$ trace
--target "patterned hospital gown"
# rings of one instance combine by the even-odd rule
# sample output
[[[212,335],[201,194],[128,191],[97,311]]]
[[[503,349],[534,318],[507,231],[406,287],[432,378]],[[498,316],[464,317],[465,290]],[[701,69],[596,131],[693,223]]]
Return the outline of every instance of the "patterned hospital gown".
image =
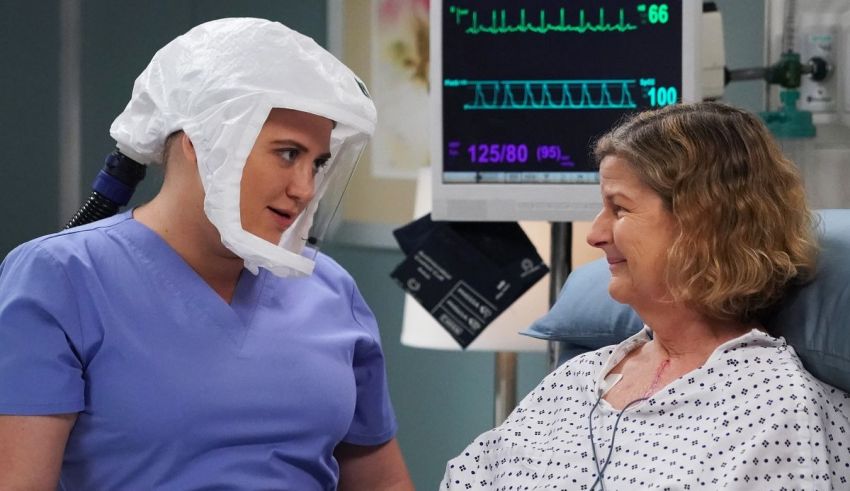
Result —
[[[630,351],[651,339],[647,328],[618,345],[575,357],[545,378],[520,404],[504,424],[479,436],[457,457],[448,462],[441,489],[536,490],[602,490],[650,489],[669,490],[850,490],[850,395],[820,382],[804,370],[794,350],[783,341],[756,330],[719,346],[702,367],[680,377],[648,399],[619,412],[604,400],[599,401],[605,376]],[[602,483],[596,482],[601,468]]]

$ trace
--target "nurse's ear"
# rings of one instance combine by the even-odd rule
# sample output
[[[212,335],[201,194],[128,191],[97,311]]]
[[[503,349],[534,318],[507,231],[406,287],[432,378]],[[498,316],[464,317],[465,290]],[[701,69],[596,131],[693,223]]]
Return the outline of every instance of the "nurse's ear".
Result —
[[[192,140],[182,131],[176,131],[170,135],[166,140],[163,155],[163,159],[165,174],[165,182],[185,182],[184,179],[188,178],[194,180],[198,179],[198,166],[196,154]]]
[[[180,147],[184,157],[186,160],[190,161],[197,166],[197,159],[193,144],[191,140],[185,132],[181,132],[180,137]]]

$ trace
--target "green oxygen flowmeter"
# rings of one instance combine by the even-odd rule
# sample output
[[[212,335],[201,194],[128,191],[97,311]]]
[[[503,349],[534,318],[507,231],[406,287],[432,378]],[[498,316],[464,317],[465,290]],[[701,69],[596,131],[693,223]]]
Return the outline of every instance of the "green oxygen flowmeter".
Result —
[[[766,68],[755,68],[726,71],[726,83],[737,80],[763,79],[770,84],[775,84],[781,86],[780,97],[781,104],[779,109],[775,111],[764,111],[759,113],[767,126],[776,137],[783,138],[809,138],[815,136],[816,130],[812,120],[812,113],[808,111],[801,111],[796,107],[800,96],[799,89],[802,77],[807,74],[815,81],[823,80],[830,74],[831,68],[825,60],[815,56],[806,63],[800,62],[800,55],[793,51],[788,51],[782,54],[778,62]]]

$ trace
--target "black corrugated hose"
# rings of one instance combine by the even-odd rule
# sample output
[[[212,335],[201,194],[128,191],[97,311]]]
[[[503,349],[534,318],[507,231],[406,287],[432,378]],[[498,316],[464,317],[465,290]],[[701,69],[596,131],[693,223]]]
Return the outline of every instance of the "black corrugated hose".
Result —
[[[146,166],[135,161],[116,150],[106,157],[104,166],[99,172],[92,186],[92,193],[64,228],[71,228],[115,215],[121,207],[126,205],[131,198],[137,184],[144,179],[146,172]]]

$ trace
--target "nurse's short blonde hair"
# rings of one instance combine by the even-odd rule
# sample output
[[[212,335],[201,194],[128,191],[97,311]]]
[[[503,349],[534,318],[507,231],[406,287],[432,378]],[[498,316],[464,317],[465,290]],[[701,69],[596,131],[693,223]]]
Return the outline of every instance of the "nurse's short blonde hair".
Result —
[[[628,161],[641,179],[659,195],[678,223],[679,232],[668,252],[667,285],[674,299],[712,319],[752,321],[776,303],[791,284],[808,280],[814,272],[817,250],[815,219],[808,206],[801,178],[794,164],[785,156],[763,123],[751,113],[720,103],[706,102],[674,105],[634,115],[599,139],[594,150],[597,161],[611,154]]]

